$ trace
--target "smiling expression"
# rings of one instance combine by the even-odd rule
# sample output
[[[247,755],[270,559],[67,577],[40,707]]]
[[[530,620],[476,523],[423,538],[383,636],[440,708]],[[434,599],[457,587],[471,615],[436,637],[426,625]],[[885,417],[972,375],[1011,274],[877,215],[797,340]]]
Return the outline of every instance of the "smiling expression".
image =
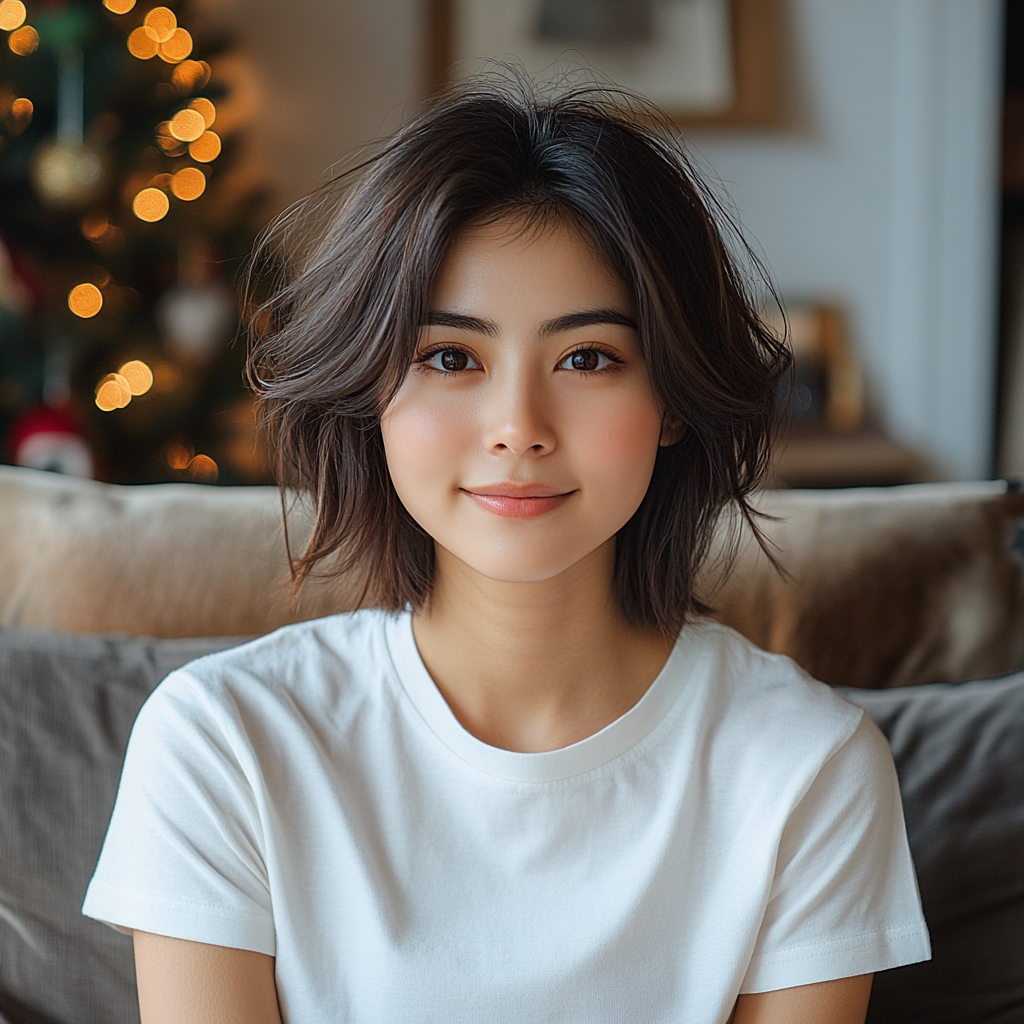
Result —
[[[560,222],[540,227],[504,220],[463,230],[449,250],[434,285],[426,324],[421,328],[416,359],[399,392],[382,416],[382,431],[391,479],[405,508],[442,548],[488,578],[511,582],[534,582],[554,577],[607,543],[635,512],[647,491],[661,435],[662,412],[652,391],[638,343],[630,292],[577,230]]]

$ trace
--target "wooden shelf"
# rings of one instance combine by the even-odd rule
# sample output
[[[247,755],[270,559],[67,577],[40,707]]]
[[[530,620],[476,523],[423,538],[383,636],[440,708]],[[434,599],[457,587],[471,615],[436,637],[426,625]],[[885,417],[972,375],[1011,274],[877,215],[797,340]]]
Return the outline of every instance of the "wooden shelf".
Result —
[[[935,478],[934,469],[920,456],[879,433],[866,431],[847,434],[795,433],[777,443],[769,486],[789,488],[834,488],[864,486],[886,486],[921,482]]]

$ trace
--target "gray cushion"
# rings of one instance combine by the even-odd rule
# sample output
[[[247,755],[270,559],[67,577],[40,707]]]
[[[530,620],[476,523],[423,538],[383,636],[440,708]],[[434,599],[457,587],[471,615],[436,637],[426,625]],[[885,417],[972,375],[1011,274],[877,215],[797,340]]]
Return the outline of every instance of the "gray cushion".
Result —
[[[81,915],[80,907],[98,855],[112,809],[129,732],[141,703],[165,674],[188,661],[239,640],[151,640],[0,630],[0,981],[0,1022],[7,1024],[66,1024],[138,1022],[131,939]]]
[[[1023,673],[996,679],[951,685],[931,685],[883,691],[843,690],[844,695],[863,706],[889,739],[899,776],[909,837],[933,944],[933,961],[882,973],[875,979],[868,1024],[1019,1024],[1024,1020],[1024,677]]]

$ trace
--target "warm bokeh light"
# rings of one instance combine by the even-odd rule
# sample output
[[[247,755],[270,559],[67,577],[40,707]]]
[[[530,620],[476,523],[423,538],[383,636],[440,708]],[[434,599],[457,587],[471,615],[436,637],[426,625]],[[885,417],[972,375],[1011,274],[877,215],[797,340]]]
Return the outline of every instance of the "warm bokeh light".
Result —
[[[136,0],[103,0],[104,5],[107,9],[116,14],[122,15],[131,11],[135,7]]]
[[[195,160],[202,163],[209,163],[218,157],[222,147],[220,138],[214,131],[205,131],[198,139],[189,145],[188,150],[191,157]]]
[[[199,198],[205,190],[206,184],[206,177],[200,169],[192,167],[186,167],[176,173],[173,177],[171,183],[171,190],[178,199],[189,201]]]
[[[177,27],[176,17],[170,9],[162,6],[158,6],[149,11],[144,20],[144,27],[152,29],[158,43],[164,43],[169,40]]]
[[[140,26],[131,32],[127,41],[127,46],[130,53],[139,59],[148,60],[155,56],[158,51],[158,42],[154,37],[152,32],[145,26]]]
[[[34,105],[30,99],[22,97],[15,99],[11,105],[11,114],[17,119],[23,121],[30,121],[34,111]]]
[[[185,60],[173,70],[171,80],[173,85],[182,92],[191,92],[206,85],[210,76],[210,66],[204,62],[192,60]]]
[[[99,288],[91,283],[81,283],[72,288],[68,296],[68,306],[73,313],[82,318],[91,318],[99,313],[103,305],[103,296]]]
[[[95,403],[101,411],[108,412],[126,407],[132,399],[132,393],[128,382],[120,373],[113,373],[105,376],[97,385]]]
[[[7,31],[13,31],[17,29],[24,23],[27,13],[26,8],[22,0],[1,0],[0,5],[0,29]]]
[[[188,108],[180,111],[171,119],[169,127],[170,134],[175,138],[183,142],[192,142],[200,138],[206,128],[205,121],[202,114],[196,110]]]
[[[193,450],[180,443],[173,442],[167,445],[164,451],[164,457],[167,464],[172,470],[181,471],[187,469],[193,457]]]
[[[168,63],[177,63],[187,58],[192,51],[193,41],[188,31],[182,28],[177,28],[168,40],[159,45],[159,56]]]
[[[135,197],[132,204],[133,211],[138,218],[146,222],[154,222],[163,218],[169,210],[169,200],[166,194],[158,188],[148,187],[141,190]]]
[[[216,462],[210,457],[199,453],[189,463],[188,468],[190,477],[197,482],[212,483],[216,481],[219,475],[219,470]]]
[[[166,192],[171,190],[171,186],[173,178],[172,174],[164,172],[154,176],[148,184],[151,187],[160,189]]]
[[[158,147],[168,156],[178,156],[183,155],[186,151],[186,145],[173,137],[170,133],[170,121],[164,121],[157,126],[156,133],[156,142]]]
[[[149,391],[152,386],[154,379],[152,369],[142,360],[132,360],[127,362],[119,368],[118,373],[126,380],[132,396],[140,396]]]
[[[24,25],[11,33],[8,41],[10,50],[18,55],[24,56],[33,53],[38,49],[39,41],[38,33],[34,27]]]
[[[206,128],[208,129],[212,127],[216,119],[216,109],[212,101],[204,97],[200,97],[193,100],[188,104],[189,108],[196,110],[203,116]]]
[[[86,216],[81,223],[81,230],[84,237],[91,241],[97,241],[102,238],[109,228],[109,219],[105,214],[99,213],[94,213]]]

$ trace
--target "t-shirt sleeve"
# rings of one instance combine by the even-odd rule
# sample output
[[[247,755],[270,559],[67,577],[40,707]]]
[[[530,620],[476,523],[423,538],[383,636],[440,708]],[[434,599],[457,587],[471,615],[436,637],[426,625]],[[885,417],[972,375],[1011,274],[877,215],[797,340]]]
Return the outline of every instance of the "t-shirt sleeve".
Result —
[[[764,918],[741,992],[761,992],[870,973],[930,959],[930,946],[907,839],[897,778],[888,744],[866,715],[849,740],[825,763],[790,816],[781,837],[774,880]]]
[[[84,902],[83,913],[116,927],[274,954],[275,940],[261,819],[242,740],[227,709],[219,707],[188,672],[176,672],[163,681],[142,708],[131,734],[114,810],[100,858]]]

